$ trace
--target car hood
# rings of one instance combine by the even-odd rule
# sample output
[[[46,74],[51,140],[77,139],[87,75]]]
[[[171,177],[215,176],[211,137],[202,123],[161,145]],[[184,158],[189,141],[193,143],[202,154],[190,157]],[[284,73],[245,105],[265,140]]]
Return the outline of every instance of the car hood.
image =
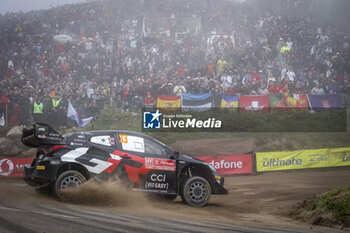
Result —
[[[182,160],[182,161],[194,163],[208,165],[208,164],[203,161],[196,158],[191,157],[186,155],[180,155],[178,159],[178,160]]]

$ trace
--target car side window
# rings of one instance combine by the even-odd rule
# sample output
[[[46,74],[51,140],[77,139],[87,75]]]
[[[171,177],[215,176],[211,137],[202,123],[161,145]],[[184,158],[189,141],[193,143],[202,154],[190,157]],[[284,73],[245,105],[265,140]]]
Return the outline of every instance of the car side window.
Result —
[[[169,149],[165,146],[162,145],[156,141],[155,141],[146,137],[134,136],[134,135],[118,133],[116,139],[117,141],[118,139],[118,145],[121,145],[121,149],[124,151],[131,152],[135,152],[140,155],[149,156],[158,156],[163,157],[169,155]]]
[[[130,135],[122,134],[118,134],[118,138],[120,145],[121,143],[122,150],[126,151],[142,153],[145,153],[144,141],[145,140],[141,137]]]
[[[90,138],[90,142],[94,144],[105,146],[106,146],[110,147],[114,145],[114,138],[112,136],[108,135],[101,135],[97,136],[93,136]]]
[[[165,148],[156,142],[148,139],[144,139],[145,154],[148,155],[166,156],[167,153],[166,152]]]

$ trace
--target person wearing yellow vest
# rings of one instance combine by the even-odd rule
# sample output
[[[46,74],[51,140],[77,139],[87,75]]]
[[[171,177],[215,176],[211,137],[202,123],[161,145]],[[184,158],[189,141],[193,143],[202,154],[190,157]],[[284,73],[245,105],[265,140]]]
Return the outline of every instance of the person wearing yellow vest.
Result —
[[[61,99],[53,98],[52,99],[52,105],[54,109],[56,109],[60,103],[61,101]]]
[[[221,76],[225,70],[227,65],[228,65],[228,62],[225,60],[223,55],[221,55],[221,57],[217,62],[217,71],[221,73],[219,74],[217,75],[220,76]]]
[[[40,98],[36,98],[35,103],[34,101],[32,113],[34,122],[41,123],[42,123],[43,119],[44,104],[43,103]]]
[[[49,119],[50,125],[54,127],[54,128],[58,128],[61,124],[62,120],[61,117],[62,119],[63,104],[62,98],[61,98],[59,93],[55,93],[55,96],[52,98],[51,99],[49,103],[50,108],[49,109]]]
[[[286,52],[290,52],[291,49],[285,44],[285,45],[281,47],[280,53],[283,54]]]

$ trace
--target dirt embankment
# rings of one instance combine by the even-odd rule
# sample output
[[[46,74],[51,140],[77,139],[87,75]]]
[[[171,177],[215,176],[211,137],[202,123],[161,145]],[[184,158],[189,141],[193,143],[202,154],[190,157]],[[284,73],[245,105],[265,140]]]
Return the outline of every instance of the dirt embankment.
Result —
[[[323,193],[311,196],[303,201],[298,203],[295,207],[295,209],[290,212],[290,216],[298,220],[306,222],[311,224],[318,225],[333,227],[342,229],[346,229],[350,230],[350,186],[344,188],[339,188]]]
[[[252,153],[255,149],[255,139],[248,137],[244,137],[242,138],[234,138],[212,139],[205,139],[186,141],[178,141],[170,145],[173,148],[181,153],[191,156],[205,156],[210,155],[215,156],[224,155],[245,154]]]

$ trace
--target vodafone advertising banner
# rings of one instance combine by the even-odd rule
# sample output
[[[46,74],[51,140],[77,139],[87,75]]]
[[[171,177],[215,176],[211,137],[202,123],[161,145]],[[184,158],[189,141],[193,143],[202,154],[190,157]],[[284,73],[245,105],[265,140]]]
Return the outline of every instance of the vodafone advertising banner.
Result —
[[[201,156],[195,157],[209,164],[215,168],[218,173],[223,175],[226,174],[248,174],[252,173],[252,155],[250,154],[247,154],[243,155],[235,155],[219,156],[216,158],[212,156]]]
[[[33,158],[0,158],[0,178],[3,177],[22,177],[23,172],[23,168],[25,164],[31,164],[33,160]]]

